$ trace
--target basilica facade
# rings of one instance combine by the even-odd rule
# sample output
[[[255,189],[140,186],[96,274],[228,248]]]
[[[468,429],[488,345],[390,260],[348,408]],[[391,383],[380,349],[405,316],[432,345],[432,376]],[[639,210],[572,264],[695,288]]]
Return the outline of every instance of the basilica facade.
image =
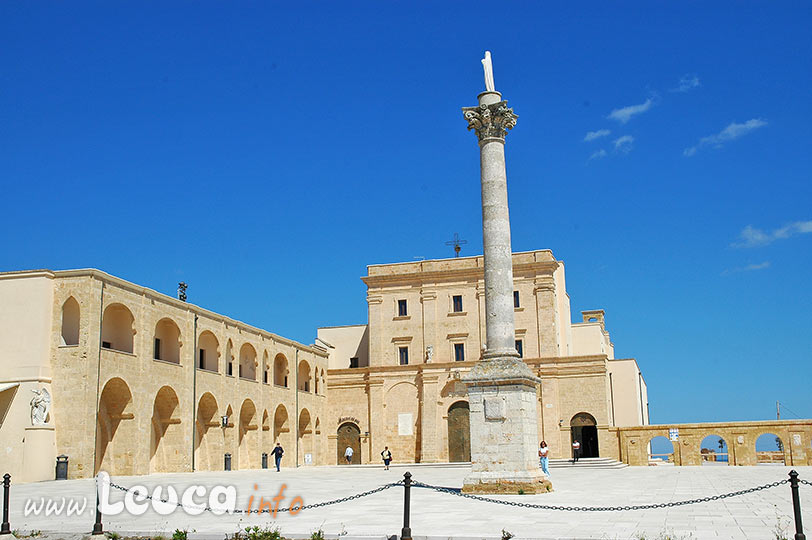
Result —
[[[328,454],[335,454],[337,462],[348,445],[355,449],[354,458],[358,463],[376,462],[383,447],[388,445],[396,459],[407,462],[462,462],[470,460],[469,410],[463,377],[479,359],[485,339],[484,259],[480,256],[370,266],[363,280],[367,286],[368,325],[319,328],[317,343],[329,351],[328,390]],[[513,253],[515,348],[541,381],[537,388],[538,434],[550,445],[552,458],[570,457],[572,441],[581,441],[583,456],[620,458],[615,427],[648,425],[648,396],[645,382],[634,358],[616,359],[602,309],[582,312],[582,322],[572,323],[563,263],[548,250]]]

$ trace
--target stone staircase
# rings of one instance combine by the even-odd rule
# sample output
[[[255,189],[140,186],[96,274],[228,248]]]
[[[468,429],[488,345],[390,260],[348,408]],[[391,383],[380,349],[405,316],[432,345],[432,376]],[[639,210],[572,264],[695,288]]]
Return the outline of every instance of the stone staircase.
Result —
[[[571,459],[549,459],[549,469],[579,468],[590,469],[617,469],[628,468],[627,464],[608,458],[581,458],[574,464]]]

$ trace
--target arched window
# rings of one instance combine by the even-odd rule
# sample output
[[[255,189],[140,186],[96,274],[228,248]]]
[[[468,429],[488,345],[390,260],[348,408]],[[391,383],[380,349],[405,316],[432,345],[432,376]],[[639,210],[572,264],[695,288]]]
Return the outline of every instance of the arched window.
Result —
[[[263,352],[262,371],[262,382],[265,384],[269,384],[270,381],[269,378],[270,369],[267,350]]]
[[[252,380],[256,380],[256,362],[257,354],[253,346],[248,343],[244,343],[240,350],[239,375],[240,378]]]
[[[210,331],[206,330],[201,333],[198,342],[198,368],[205,370],[219,372],[219,343],[215,335]]]
[[[288,362],[286,357],[281,353],[276,355],[274,362],[274,385],[288,388]]]
[[[306,361],[302,360],[299,365],[298,370],[298,389],[305,392],[310,392],[310,366]]]
[[[79,341],[80,309],[78,302],[71,296],[65,302],[62,307],[61,343],[61,345],[78,345]]]
[[[231,339],[229,339],[227,343],[225,360],[226,364],[226,375],[233,376],[233,363],[234,359],[233,352],[233,348]]]
[[[164,318],[159,321],[156,325],[154,340],[154,353],[153,358],[157,360],[161,360],[178,364],[180,363],[180,331],[177,325],[172,319]]]
[[[102,347],[108,349],[129,353],[133,353],[134,318],[129,309],[123,305],[118,303],[114,303],[106,307],[103,314],[102,327]]]

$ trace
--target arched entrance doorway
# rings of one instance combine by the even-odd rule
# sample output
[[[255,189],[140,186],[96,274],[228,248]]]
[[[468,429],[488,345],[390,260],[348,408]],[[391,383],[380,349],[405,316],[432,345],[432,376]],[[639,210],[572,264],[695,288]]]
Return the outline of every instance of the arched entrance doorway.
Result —
[[[470,438],[469,404],[463,400],[452,404],[448,411],[448,442],[449,462],[467,462],[471,461]]]
[[[586,458],[595,457],[599,457],[597,425],[596,421],[593,416],[584,412],[574,415],[570,422],[571,430],[571,442],[578,440],[581,444],[581,452],[580,457]]]
[[[346,461],[344,457],[345,451],[349,445],[353,450],[352,464],[361,464],[361,451],[360,430],[356,424],[347,422],[341,425],[337,431],[338,438],[337,447],[337,464],[345,464]]]

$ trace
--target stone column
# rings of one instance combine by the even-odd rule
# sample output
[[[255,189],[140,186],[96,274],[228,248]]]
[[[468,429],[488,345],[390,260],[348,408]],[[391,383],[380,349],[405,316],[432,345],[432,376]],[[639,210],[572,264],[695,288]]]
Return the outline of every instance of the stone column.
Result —
[[[463,379],[468,388],[470,410],[472,471],[464,482],[463,491],[481,493],[537,493],[551,490],[551,485],[538,467],[538,419],[536,405],[536,386],[540,381],[519,357],[515,347],[512,257],[507,192],[504,147],[506,132],[515,126],[517,117],[502,99],[500,93],[492,90],[479,94],[479,107],[462,108],[469,129],[477,133],[480,149],[484,259],[486,348],[482,359]]]

